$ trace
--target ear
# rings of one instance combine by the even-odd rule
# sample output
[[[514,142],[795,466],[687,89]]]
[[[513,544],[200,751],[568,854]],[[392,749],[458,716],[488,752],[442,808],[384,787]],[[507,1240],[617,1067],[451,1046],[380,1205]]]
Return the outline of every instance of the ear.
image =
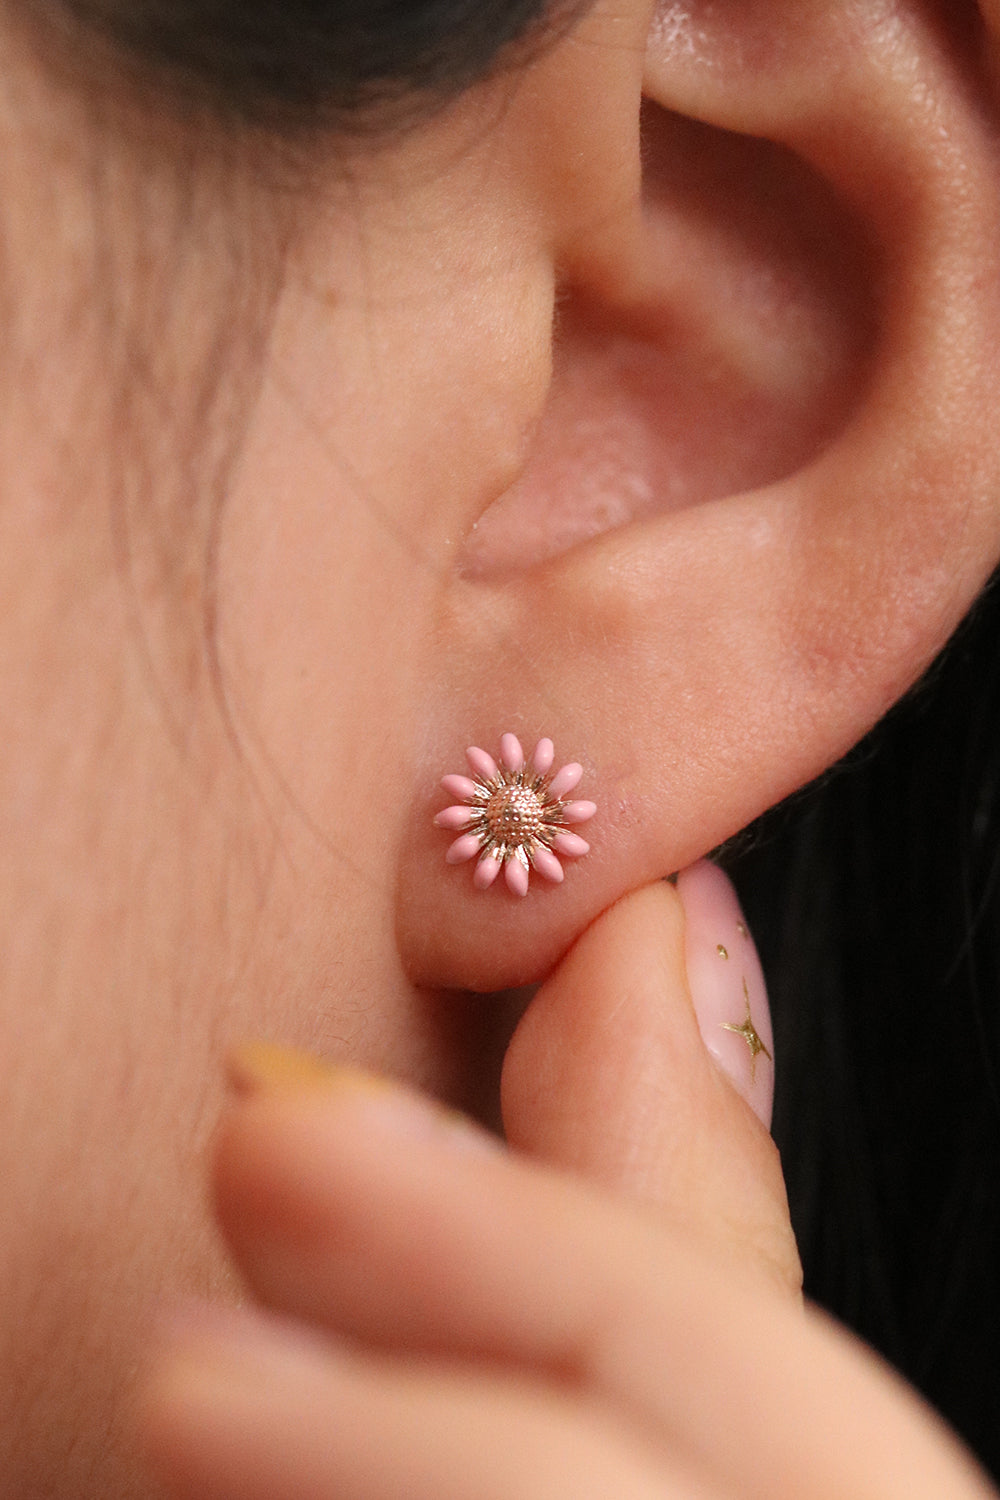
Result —
[[[626,891],[694,860],[837,759],[923,671],[969,606],[1000,556],[1000,467],[994,412],[1000,309],[1000,194],[993,124],[965,44],[916,1],[683,0],[662,6],[650,25],[645,61],[593,74],[594,96],[556,99],[563,134],[548,158],[561,203],[552,261],[563,273],[551,388],[521,478],[471,525],[447,579],[435,643],[438,699],[400,885],[399,937],[409,971],[423,983],[488,989],[538,979],[589,921]],[[528,898],[474,890],[469,866],[446,867],[447,838],[430,821],[447,799],[434,788],[439,771],[459,771],[466,743],[494,750],[502,731],[555,739],[558,754],[585,764],[580,794],[599,803],[590,852],[556,889],[533,877]],[[611,162],[585,202],[567,190],[566,158]],[[552,59],[542,76],[557,95],[566,78]],[[561,49],[585,48],[592,17]]]

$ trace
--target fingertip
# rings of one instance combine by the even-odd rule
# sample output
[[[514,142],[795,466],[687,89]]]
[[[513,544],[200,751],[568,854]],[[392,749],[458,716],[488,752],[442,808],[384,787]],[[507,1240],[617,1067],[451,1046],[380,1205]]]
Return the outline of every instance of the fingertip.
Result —
[[[642,1175],[644,1158],[656,1152],[655,1131],[639,1138],[640,1121],[650,1119],[650,1093],[660,1094],[687,1074],[686,1058],[693,1055],[696,1067],[707,1068],[687,993],[684,974],[684,917],[676,890],[660,882],[632,893],[602,914],[581,937],[533,997],[507,1051],[502,1074],[502,1104],[506,1130],[511,1143],[606,1180]]]
[[[774,1052],[762,1002],[763,983],[749,937],[736,930],[742,916],[726,878],[708,866],[690,878],[683,872],[676,884],[661,880],[622,899],[588,929],[531,1001],[510,1043],[501,1081],[504,1124],[511,1144],[663,1210],[707,1244],[754,1266],[798,1296],[801,1276],[778,1154],[762,1121],[769,1117],[772,1081],[769,1058],[750,1049],[742,984],[746,976],[754,1034]],[[696,941],[736,981],[738,1006],[730,1016],[732,990],[713,997],[714,1015],[696,1013],[688,973],[689,925]],[[719,1064],[711,1045],[734,1048],[729,1064],[738,1072],[738,1084]],[[734,957],[724,961],[716,947],[729,937]],[[685,887],[693,910],[689,922],[684,901]]]

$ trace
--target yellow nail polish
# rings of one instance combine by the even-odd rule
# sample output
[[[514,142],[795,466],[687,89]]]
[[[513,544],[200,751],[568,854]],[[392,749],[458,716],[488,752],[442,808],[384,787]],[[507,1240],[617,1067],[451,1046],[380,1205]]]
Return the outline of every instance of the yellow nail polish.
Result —
[[[307,1052],[256,1040],[237,1045],[228,1056],[228,1083],[239,1097],[279,1096],[352,1098],[365,1105],[364,1128],[369,1138],[378,1133],[392,1137],[443,1144],[468,1152],[496,1152],[499,1143],[460,1114],[389,1079],[351,1067],[334,1064]]]
[[[267,1042],[253,1041],[240,1044],[232,1050],[227,1061],[227,1075],[230,1086],[236,1094],[244,1097],[277,1092],[299,1092],[313,1090],[362,1093],[382,1093],[391,1090],[391,1084],[376,1075],[330,1062],[311,1053]]]

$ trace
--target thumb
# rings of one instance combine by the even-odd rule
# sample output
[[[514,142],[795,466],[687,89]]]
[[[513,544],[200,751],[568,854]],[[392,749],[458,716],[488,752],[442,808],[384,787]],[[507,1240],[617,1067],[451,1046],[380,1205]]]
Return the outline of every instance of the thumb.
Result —
[[[761,971],[732,886],[720,869],[703,862],[680,875],[676,887],[663,882],[632,893],[602,915],[581,937],[535,996],[516,1030],[504,1063],[502,1097],[505,1128],[511,1144],[658,1207],[709,1247],[753,1267],[797,1295],[802,1276],[777,1151],[767,1131],[773,1086],[771,1026]]]

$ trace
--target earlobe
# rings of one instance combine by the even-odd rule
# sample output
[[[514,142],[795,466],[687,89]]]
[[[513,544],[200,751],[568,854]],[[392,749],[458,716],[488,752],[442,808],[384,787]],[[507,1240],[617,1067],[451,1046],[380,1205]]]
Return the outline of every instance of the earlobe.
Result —
[[[601,811],[590,835],[594,853],[561,887],[518,904],[481,900],[437,860],[429,782],[416,812],[400,889],[400,944],[410,971],[423,982],[492,989],[541,977],[587,922],[624,892],[695,859],[836,760],[920,674],[965,612],[1000,555],[1000,469],[991,423],[1000,319],[1000,178],[985,101],[921,6],[834,6],[803,0],[707,5],[661,6],[646,55],[647,187],[640,254],[586,282],[586,257],[558,254],[578,268],[556,335],[556,381],[522,480],[481,519],[447,587],[436,643],[448,751],[508,727],[571,741]],[[713,357],[719,378],[707,438],[671,429],[686,374],[708,392]],[[724,393],[735,377],[764,398],[758,410]],[[678,268],[678,245],[703,256]],[[745,169],[727,193],[726,170]],[[694,452],[703,468],[683,471]]]

